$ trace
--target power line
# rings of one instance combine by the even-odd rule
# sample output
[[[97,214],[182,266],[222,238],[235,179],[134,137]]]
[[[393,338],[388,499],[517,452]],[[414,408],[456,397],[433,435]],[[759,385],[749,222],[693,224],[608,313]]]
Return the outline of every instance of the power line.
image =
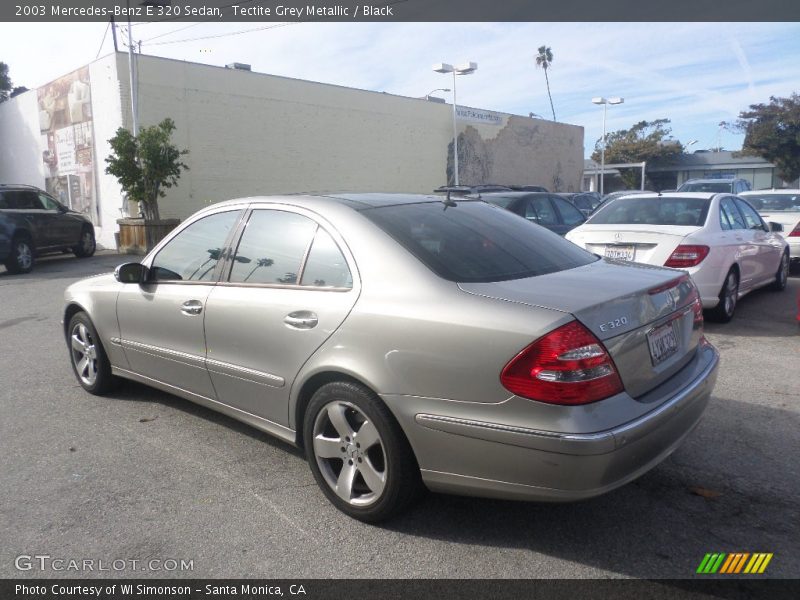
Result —
[[[149,45],[156,46],[174,44],[195,41],[220,38],[248,33],[256,31],[260,31],[289,26],[303,24],[302,20],[297,22],[291,22],[274,24],[274,25],[265,26],[221,34],[197,37],[163,42],[154,43]]]
[[[168,22],[187,18],[186,15],[175,15],[173,16],[155,20],[138,23],[135,25],[140,26]],[[218,7],[214,7],[222,10],[236,6],[240,6],[253,3],[259,0],[240,0],[240,1]],[[216,17],[211,17],[211,18],[201,21],[201,23],[219,19]],[[179,29],[174,31],[179,31]]]
[[[109,23],[108,23],[105,31],[99,48],[95,60],[100,56],[100,51],[101,53],[106,38],[111,24],[109,20]]]

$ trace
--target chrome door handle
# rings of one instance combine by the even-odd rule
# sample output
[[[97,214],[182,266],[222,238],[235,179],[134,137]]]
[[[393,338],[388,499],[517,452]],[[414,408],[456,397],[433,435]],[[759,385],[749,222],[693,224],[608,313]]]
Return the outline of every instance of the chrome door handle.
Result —
[[[182,313],[190,316],[197,315],[201,313],[203,308],[202,303],[198,300],[189,300],[182,304],[180,309]]]
[[[310,329],[314,327],[318,324],[318,319],[315,313],[308,311],[297,311],[289,314],[283,320],[285,324],[289,327],[297,329]]]

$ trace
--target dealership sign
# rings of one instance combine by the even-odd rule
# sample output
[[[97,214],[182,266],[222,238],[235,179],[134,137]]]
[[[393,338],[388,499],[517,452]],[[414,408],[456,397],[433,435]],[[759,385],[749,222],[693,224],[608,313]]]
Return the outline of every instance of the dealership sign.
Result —
[[[490,111],[461,107],[456,107],[456,115],[458,120],[491,125],[502,125],[502,117],[498,114]]]

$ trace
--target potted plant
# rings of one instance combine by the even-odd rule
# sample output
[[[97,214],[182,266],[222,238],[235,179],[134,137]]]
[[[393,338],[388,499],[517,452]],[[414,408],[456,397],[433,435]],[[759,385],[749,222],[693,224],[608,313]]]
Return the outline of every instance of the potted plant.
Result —
[[[119,250],[125,253],[143,254],[150,250],[179,223],[180,219],[161,219],[159,210],[158,199],[165,196],[165,188],[176,186],[182,172],[190,168],[181,160],[189,151],[179,149],[170,139],[176,127],[171,118],[165,118],[160,124],[142,128],[137,137],[124,128],[119,128],[114,137],[109,140],[113,152],[106,159],[107,167],[105,172],[116,177],[127,199],[137,203],[141,217],[120,219]]]

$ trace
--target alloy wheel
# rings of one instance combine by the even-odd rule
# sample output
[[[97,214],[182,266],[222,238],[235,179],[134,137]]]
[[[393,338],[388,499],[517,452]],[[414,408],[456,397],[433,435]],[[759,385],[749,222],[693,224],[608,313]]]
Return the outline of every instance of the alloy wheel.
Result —
[[[325,481],[338,497],[353,506],[364,507],[372,504],[380,498],[387,481],[387,463],[383,441],[374,423],[354,404],[342,401],[334,401],[325,405],[318,413],[313,426],[313,447],[314,457]]]
[[[91,254],[94,248],[94,237],[92,233],[88,231],[85,231],[82,236],[81,241],[81,248],[85,254]]]
[[[731,271],[727,276],[724,289],[724,306],[725,314],[729,316],[733,315],[738,298],[738,278],[735,272]]]
[[[98,368],[97,359],[97,351],[95,343],[89,330],[84,323],[76,323],[71,333],[71,351],[72,359],[78,375],[82,382],[89,386],[93,386],[97,379]]]
[[[788,278],[789,272],[789,262],[788,255],[784,253],[782,256],[781,263],[778,276],[778,286],[782,289],[786,286]]]
[[[16,246],[17,254],[16,259],[18,266],[21,270],[26,271],[32,267],[33,256],[31,248],[26,241],[19,241]]]

